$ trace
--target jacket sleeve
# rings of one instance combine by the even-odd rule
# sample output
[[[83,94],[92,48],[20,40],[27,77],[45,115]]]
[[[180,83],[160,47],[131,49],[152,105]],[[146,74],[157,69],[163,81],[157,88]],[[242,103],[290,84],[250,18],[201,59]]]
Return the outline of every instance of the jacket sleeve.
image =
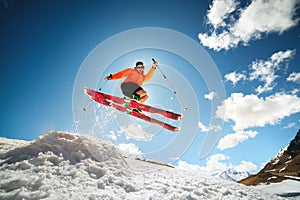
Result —
[[[132,69],[130,68],[128,68],[124,70],[112,75],[112,80],[114,80],[119,79],[128,75],[128,73],[130,73]]]
[[[155,68],[151,67],[151,68],[147,74],[145,76],[144,81],[147,81],[151,79],[154,74],[155,70]]]

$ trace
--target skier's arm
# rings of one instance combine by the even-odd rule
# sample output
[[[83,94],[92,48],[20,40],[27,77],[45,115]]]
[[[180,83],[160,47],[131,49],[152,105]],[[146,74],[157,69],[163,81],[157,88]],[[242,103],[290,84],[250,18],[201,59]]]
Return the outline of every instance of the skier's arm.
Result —
[[[145,75],[145,77],[144,81],[147,81],[151,79],[154,74],[156,68],[158,64],[156,61],[155,61],[152,66],[148,73]]]
[[[125,76],[133,69],[130,68],[128,68],[115,74],[110,74],[109,76],[105,77],[105,80],[114,80],[119,79]]]

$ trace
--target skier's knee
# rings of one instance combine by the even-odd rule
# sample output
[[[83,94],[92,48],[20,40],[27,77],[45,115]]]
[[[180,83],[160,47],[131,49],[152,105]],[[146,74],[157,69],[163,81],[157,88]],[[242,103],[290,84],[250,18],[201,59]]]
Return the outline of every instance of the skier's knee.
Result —
[[[146,91],[144,89],[143,92],[143,96],[147,96],[148,98],[148,95]]]
[[[147,92],[144,90],[140,90],[137,92],[135,93],[137,94],[141,97],[145,96],[146,94],[147,96]]]
[[[143,101],[146,101],[149,97],[147,94],[143,97]]]

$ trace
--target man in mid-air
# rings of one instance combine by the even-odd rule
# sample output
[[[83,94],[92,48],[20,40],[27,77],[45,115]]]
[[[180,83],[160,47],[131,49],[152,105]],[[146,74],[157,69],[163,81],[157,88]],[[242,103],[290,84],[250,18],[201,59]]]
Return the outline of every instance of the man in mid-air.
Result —
[[[124,81],[122,82],[121,87],[122,92],[125,96],[138,101],[141,103],[145,102],[149,97],[146,91],[142,88],[142,84],[152,78],[153,75],[158,65],[157,61],[154,61],[151,68],[146,75],[145,73],[144,75],[144,70],[145,68],[143,64],[144,63],[140,61],[139,60],[134,68],[128,68],[122,71],[118,72],[114,74],[110,74],[110,75],[105,77],[105,80],[113,80],[120,79],[124,77],[126,77]]]

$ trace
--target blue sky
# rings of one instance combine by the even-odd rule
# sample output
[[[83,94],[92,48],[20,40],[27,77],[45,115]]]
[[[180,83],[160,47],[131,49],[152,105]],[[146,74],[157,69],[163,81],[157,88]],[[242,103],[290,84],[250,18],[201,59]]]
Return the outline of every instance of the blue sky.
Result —
[[[111,141],[122,147],[139,153],[158,152],[166,146],[176,149],[176,139],[188,138],[188,146],[179,147],[186,151],[178,158],[172,158],[179,166],[209,171],[231,167],[241,170],[256,171],[271,158],[294,137],[300,126],[300,81],[299,54],[300,50],[299,5],[296,0],[284,1],[249,1],[242,3],[238,1],[228,0],[225,5],[220,1],[128,1],[89,1],[33,1],[1,0],[0,4],[1,42],[1,101],[1,116],[0,136],[12,138],[31,140],[51,130],[76,132],[76,124],[74,120],[74,92],[79,91],[76,85],[81,71],[93,56],[99,56],[99,69],[92,68],[96,79],[89,87],[99,87],[104,84],[103,76],[131,66],[139,59],[143,60],[148,68],[151,64],[151,58],[155,57],[175,88],[179,96],[189,92],[190,96],[183,101],[197,114],[184,113],[185,117],[178,125],[195,128],[192,132],[185,128],[177,135],[172,135],[156,127],[131,118],[123,118],[110,109],[93,104],[92,107],[96,114],[98,125]],[[182,40],[174,39],[175,51],[162,50],[154,47],[135,50],[118,56],[106,66],[100,66],[101,58],[110,57],[109,52],[103,52],[100,56],[98,51],[106,41],[111,42],[115,38],[121,37],[125,31],[143,30],[148,27],[170,34],[172,38],[182,34]],[[157,71],[152,81],[144,85],[150,95],[149,104],[184,112],[180,103],[158,71]],[[187,57],[198,51],[186,51],[181,55],[174,53],[182,44],[191,42],[192,48],[199,48],[199,58],[203,59],[203,63],[193,66]],[[217,133],[210,144],[211,151],[203,157],[199,156],[207,137]],[[118,88],[119,82],[106,83],[103,90],[109,93],[120,94]],[[140,137],[151,135],[149,140],[141,140],[125,137],[128,131],[135,129],[140,131],[132,135]],[[211,80],[215,80],[225,88],[225,94],[210,88]],[[216,68],[218,75],[211,77],[204,74]],[[144,39],[156,43],[160,38],[152,38],[150,34]],[[121,48],[116,45],[109,50],[118,52]],[[105,120],[109,125],[104,125],[104,116],[113,116]],[[221,127],[220,120],[225,122]],[[205,61],[210,64],[204,66]],[[167,44],[161,41],[162,46]]]

